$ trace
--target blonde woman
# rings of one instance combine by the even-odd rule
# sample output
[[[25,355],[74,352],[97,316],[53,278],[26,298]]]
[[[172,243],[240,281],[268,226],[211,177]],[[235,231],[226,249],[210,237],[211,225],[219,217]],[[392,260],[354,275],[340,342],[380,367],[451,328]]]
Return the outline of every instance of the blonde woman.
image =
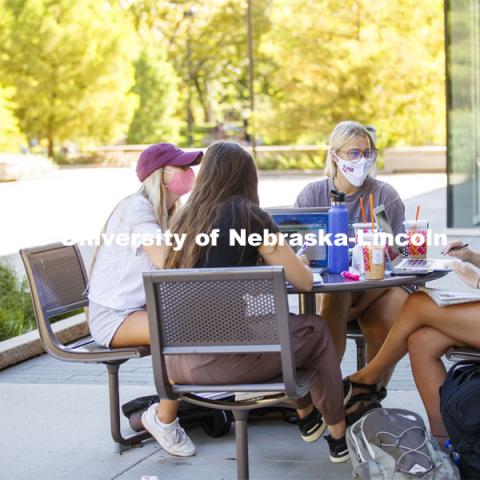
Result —
[[[336,125],[330,135],[326,163],[325,179],[308,184],[298,196],[295,207],[321,207],[330,206],[330,191],[333,189],[345,192],[350,224],[362,221],[360,206],[360,197],[367,201],[372,192],[375,205],[384,205],[395,235],[403,231],[403,225],[405,208],[403,203],[395,189],[390,185],[374,178],[377,154],[375,132],[372,127],[367,127],[355,121],[345,121]],[[319,312],[327,321],[339,358],[343,357],[345,351],[347,322],[357,319],[366,341],[367,351],[367,361],[373,358],[383,343],[396,317],[408,295],[408,291],[400,288],[370,290],[360,293],[336,293],[319,295]]]
[[[136,193],[125,198],[116,206],[107,221],[103,231],[104,238],[92,261],[89,289],[89,325],[91,333],[96,342],[107,347],[120,347],[150,344],[150,339],[142,272],[163,267],[164,248],[157,241],[166,229],[180,197],[190,191],[196,178],[190,166],[199,163],[203,155],[202,151],[184,152],[168,142],[149,146],[139,157],[136,171],[142,186]],[[156,416],[150,417],[150,423],[145,426],[169,454],[180,456],[190,456],[195,454],[195,447],[177,421],[177,401],[160,401]]]

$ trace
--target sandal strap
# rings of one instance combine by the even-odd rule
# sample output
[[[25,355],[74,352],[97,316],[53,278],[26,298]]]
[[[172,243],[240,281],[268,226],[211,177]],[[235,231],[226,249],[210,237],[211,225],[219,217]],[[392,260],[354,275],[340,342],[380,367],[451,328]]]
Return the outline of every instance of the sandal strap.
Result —
[[[387,392],[384,386],[380,390],[376,390],[371,393],[361,394],[355,395],[351,397],[348,403],[347,408],[359,402],[366,401],[381,401],[387,396]]]
[[[355,381],[350,380],[350,382],[353,388],[360,388],[364,390],[366,390],[370,393],[375,393],[381,390],[382,389],[378,390],[377,385],[378,384],[366,384],[358,382],[353,382]]]

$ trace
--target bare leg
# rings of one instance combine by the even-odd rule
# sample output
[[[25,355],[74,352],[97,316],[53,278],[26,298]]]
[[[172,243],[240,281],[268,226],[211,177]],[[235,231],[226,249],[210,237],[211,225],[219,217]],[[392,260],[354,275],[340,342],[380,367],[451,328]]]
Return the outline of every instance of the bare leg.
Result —
[[[337,293],[330,293],[317,295],[317,305],[321,305],[317,309],[318,313],[326,320],[330,333],[339,361],[341,361],[345,352],[346,344],[346,335],[349,311],[351,307],[353,295],[349,292],[341,292]]]
[[[408,348],[415,382],[427,412],[431,431],[438,441],[441,447],[448,435],[445,428],[440,411],[440,402],[439,389],[446,377],[446,370],[441,358],[447,349],[454,346],[461,346],[457,341],[433,328],[429,327],[423,327],[411,335],[408,339]]]
[[[312,402],[311,404],[304,408],[298,408],[297,406],[296,410],[299,418],[302,419],[306,417],[312,412],[314,407]]]
[[[111,342],[112,347],[120,347],[144,345],[150,345],[150,339],[148,317],[146,311],[140,310],[129,315],[117,330]],[[163,423],[172,423],[175,419],[177,415],[178,401],[172,400],[161,400],[157,408],[157,418]]]
[[[346,428],[346,422],[347,421],[343,420],[342,421],[336,424],[332,425],[328,425],[328,429],[330,434],[334,439],[338,439],[342,438],[345,434]]]
[[[407,338],[422,327],[430,326],[452,338],[456,343],[480,347],[480,321],[478,315],[480,306],[479,302],[444,307],[440,307],[424,293],[418,293],[409,296],[404,305],[395,323],[378,353],[366,367],[351,376],[352,380],[364,383],[373,384],[383,381],[385,375],[407,352]]]
[[[383,289],[383,293],[374,299],[372,303],[367,307],[365,311],[358,316],[359,325],[365,338],[367,363],[373,359],[383,344],[401,309],[408,296],[407,292],[400,288]],[[385,372],[384,381],[384,385],[387,384],[395,368],[391,368],[389,371]],[[371,292],[365,292],[365,295]]]

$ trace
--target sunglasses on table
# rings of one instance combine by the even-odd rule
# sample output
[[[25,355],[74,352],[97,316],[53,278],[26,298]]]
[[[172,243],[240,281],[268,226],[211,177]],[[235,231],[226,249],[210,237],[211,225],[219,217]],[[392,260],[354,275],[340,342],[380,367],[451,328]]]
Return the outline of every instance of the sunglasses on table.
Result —
[[[363,156],[367,159],[370,160],[375,161],[377,157],[378,152],[377,149],[372,149],[370,148],[363,151],[359,149],[351,149],[347,151],[342,151],[347,154],[349,160],[357,160]]]

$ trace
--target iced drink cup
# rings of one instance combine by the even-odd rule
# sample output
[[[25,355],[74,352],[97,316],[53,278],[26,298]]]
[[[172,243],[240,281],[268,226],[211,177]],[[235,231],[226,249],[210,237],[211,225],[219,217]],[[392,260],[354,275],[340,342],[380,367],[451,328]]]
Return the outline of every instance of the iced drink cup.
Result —
[[[380,280],[384,278],[385,274],[385,268],[384,247],[381,245],[375,245],[373,241],[373,235],[370,233],[364,235],[364,244],[362,248],[363,252],[365,279],[368,280]]]
[[[407,255],[413,258],[424,259],[427,255],[427,239],[428,221],[418,219],[420,220],[408,220],[403,222],[404,224],[405,232],[408,238],[407,251]]]
[[[360,232],[363,240],[363,234],[372,232],[372,223],[355,223],[351,226],[353,226],[355,238],[355,245],[352,251],[352,266],[353,270],[361,274],[365,273],[364,267],[363,250],[359,243]]]

